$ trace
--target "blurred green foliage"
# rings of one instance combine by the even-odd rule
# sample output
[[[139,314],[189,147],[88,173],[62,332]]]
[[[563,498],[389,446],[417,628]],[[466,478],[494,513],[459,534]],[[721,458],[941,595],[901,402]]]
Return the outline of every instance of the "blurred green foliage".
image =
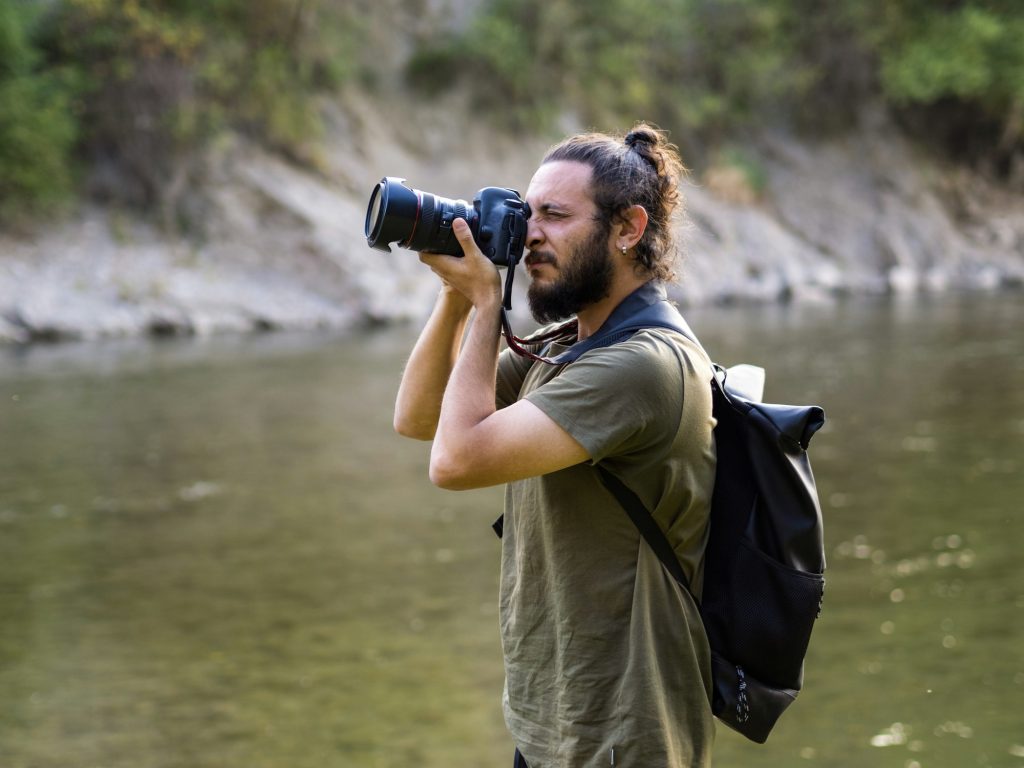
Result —
[[[30,42],[30,30],[34,20],[32,9],[18,4],[0,4],[0,219],[11,219],[61,201],[71,190],[72,177],[67,160],[77,135],[77,123],[70,109],[71,80],[62,69],[40,69],[39,55]]]
[[[75,163],[89,169],[91,193],[116,201],[150,207],[164,204],[194,168],[195,152],[227,125],[243,131],[301,160],[316,163],[315,143],[323,128],[315,100],[320,93],[337,88],[351,73],[360,21],[349,4],[321,0],[17,0],[0,5],[0,193],[0,206],[41,207],[69,193]]]
[[[885,14],[887,24],[875,26],[862,14],[860,22],[866,36],[880,52],[882,81],[886,93],[895,100],[903,102],[930,103],[946,98],[976,101],[981,107],[1004,114],[1013,101],[1024,99],[1024,6],[1018,2],[951,3],[945,12],[929,12],[934,3],[918,1],[883,5],[875,9]]]
[[[1024,4],[1017,0],[675,0],[485,0],[460,4],[458,31],[435,34],[437,9],[421,0],[3,0],[0,9],[0,218],[21,210],[42,209],[72,194],[77,176],[86,180],[87,194],[148,207],[163,206],[200,173],[200,150],[226,128],[245,132],[300,161],[316,166],[323,125],[317,99],[358,75],[360,55],[374,62],[372,75],[386,77],[367,41],[373,37],[408,45],[407,76],[428,98],[449,87],[469,88],[476,94],[478,107],[504,124],[550,129],[565,113],[596,126],[621,126],[640,118],[669,127],[690,158],[713,157],[713,150],[746,131],[783,123],[817,131],[846,128],[865,103],[886,103],[908,129],[964,159],[988,158],[1004,171],[1024,154]]]
[[[1012,170],[1011,159],[1016,158],[1024,168],[1024,4],[1017,0],[993,0],[936,4],[928,0],[909,0],[894,4],[874,0],[860,8],[858,24],[863,36],[878,56],[881,88],[887,99],[902,110],[912,127],[939,140],[946,150],[980,160],[999,170]]]
[[[656,120],[689,144],[718,144],[727,134],[780,121],[822,131],[849,126],[858,108],[868,101],[887,103],[897,112],[922,119],[906,121],[926,131],[957,123],[957,135],[999,127],[999,138],[991,152],[1020,153],[1024,144],[1024,4],[1016,0],[903,0],[639,0],[487,0],[462,34],[419,52],[409,64],[413,81],[427,85],[451,82],[453,73],[471,73],[483,109],[521,124],[551,124],[563,110],[578,114],[587,124],[620,125],[639,118]]]

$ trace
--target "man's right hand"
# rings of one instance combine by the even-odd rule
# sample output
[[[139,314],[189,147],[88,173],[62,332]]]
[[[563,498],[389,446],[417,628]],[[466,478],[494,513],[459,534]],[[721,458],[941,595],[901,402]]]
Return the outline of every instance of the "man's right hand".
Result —
[[[420,260],[429,266],[442,279],[446,286],[460,294],[473,306],[482,311],[496,310],[501,301],[501,284],[500,275],[496,266],[484,256],[474,241],[470,227],[464,219],[454,219],[453,230],[463,250],[463,257],[426,253],[420,253]]]

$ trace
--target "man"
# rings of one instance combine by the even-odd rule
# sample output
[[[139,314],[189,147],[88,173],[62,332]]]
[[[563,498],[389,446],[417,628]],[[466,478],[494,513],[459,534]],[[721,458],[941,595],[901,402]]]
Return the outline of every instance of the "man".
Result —
[[[699,594],[715,465],[709,360],[696,344],[667,330],[645,330],[620,343],[588,352],[567,366],[546,365],[499,349],[500,280],[496,269],[477,249],[467,224],[457,220],[455,231],[466,256],[420,255],[444,282],[437,304],[413,350],[396,399],[395,429],[405,436],[433,440],[429,478],[441,488],[466,489],[507,483],[500,596],[500,619],[506,676],[503,711],[515,744],[517,768],[676,767],[709,765],[713,728],[710,706],[710,653],[695,599],[669,575],[614,497],[603,486],[594,465],[599,461],[637,494],[667,534],[693,588]],[[532,312],[542,322],[576,315],[577,332],[555,340],[546,352],[550,355],[594,334],[617,308],[664,298],[662,282],[672,277],[671,219],[683,170],[675,149],[657,130],[640,124],[623,138],[591,133],[570,138],[550,150],[529,184],[526,269],[532,279],[528,295]]]

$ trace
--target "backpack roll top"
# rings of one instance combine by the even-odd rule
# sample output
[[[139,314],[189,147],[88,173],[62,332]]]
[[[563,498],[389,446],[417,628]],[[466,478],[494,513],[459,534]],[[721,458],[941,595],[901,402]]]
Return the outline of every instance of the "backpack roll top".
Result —
[[[825,569],[822,515],[812,471],[806,449],[811,436],[824,424],[824,412],[817,406],[780,406],[768,404],[750,404],[745,423],[749,431],[747,444],[751,468],[762,505],[775,505],[768,509],[753,507],[746,534],[757,544],[759,549],[780,563],[803,572],[822,574]]]

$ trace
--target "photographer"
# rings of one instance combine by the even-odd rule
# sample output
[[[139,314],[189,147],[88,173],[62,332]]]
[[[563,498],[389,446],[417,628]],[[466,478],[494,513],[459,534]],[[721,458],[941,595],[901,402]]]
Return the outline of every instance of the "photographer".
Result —
[[[507,483],[500,588],[500,620],[506,675],[504,714],[516,747],[515,764],[537,768],[708,766],[713,739],[710,654],[698,607],[691,595],[668,574],[593,467],[600,462],[641,498],[669,539],[696,594],[700,591],[715,462],[709,360],[696,344],[675,333],[658,329],[641,330],[625,341],[589,351],[568,365],[549,365],[499,348],[501,284],[495,265],[480,252],[469,226],[460,219],[451,225],[465,257],[424,253],[419,257],[444,281],[437,303],[411,354],[398,394],[394,428],[405,436],[432,441],[429,479],[446,489],[467,489]],[[671,224],[683,169],[676,150],[659,131],[641,123],[623,138],[590,133],[566,139],[548,152],[529,185],[525,267],[530,276],[529,304],[539,322],[576,316],[577,328],[531,351],[551,356],[594,334],[624,301],[642,304],[664,299],[663,283],[673,278],[674,251]]]

